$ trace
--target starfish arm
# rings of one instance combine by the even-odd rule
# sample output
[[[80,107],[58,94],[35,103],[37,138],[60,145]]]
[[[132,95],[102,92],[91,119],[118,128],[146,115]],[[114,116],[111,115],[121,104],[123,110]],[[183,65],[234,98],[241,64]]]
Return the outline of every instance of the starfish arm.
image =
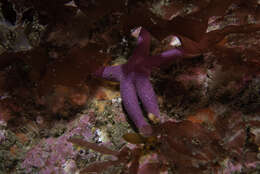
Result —
[[[184,53],[183,50],[175,48],[170,50],[169,50],[162,53],[158,55],[154,56],[150,56],[149,62],[147,62],[148,66],[151,67],[158,67],[163,64],[166,64],[173,60],[183,56]]]
[[[157,101],[157,98],[149,79],[148,76],[140,74],[136,74],[136,79],[135,83],[136,85],[137,93],[139,97],[142,102],[143,105],[148,113],[152,113],[153,114],[159,118],[160,117],[160,113]]]
[[[98,70],[95,72],[95,76],[104,78],[104,79],[112,81],[116,81],[119,82],[122,75],[122,65],[118,65],[116,66],[111,66],[103,67]]]
[[[148,55],[149,53],[151,40],[151,36],[149,32],[142,27],[141,26],[140,34],[139,34],[136,48],[134,49],[132,57],[134,58],[135,57]]]
[[[145,127],[149,125],[148,124],[145,120],[142,113],[141,109],[138,102],[138,98],[136,93],[135,86],[134,86],[132,78],[128,77],[128,78],[122,80],[120,84],[120,91],[123,103],[124,106],[131,119],[135,124],[139,130],[141,130]]]

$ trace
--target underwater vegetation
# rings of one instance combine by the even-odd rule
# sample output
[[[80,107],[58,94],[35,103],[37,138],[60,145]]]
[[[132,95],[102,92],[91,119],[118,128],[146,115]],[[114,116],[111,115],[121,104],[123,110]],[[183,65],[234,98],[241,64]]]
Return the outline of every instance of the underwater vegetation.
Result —
[[[32,173],[49,174],[68,174],[93,172],[104,173],[156,174],[161,173],[185,174],[202,173],[209,174],[258,173],[260,169],[260,11],[259,0],[188,0],[110,0],[0,0],[0,174]]]

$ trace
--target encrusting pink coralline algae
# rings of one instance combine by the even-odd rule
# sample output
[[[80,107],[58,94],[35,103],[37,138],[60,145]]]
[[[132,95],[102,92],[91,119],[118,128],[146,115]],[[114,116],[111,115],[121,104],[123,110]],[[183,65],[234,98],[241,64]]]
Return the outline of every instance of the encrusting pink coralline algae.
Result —
[[[73,144],[67,141],[68,138],[74,135],[81,135],[87,140],[92,137],[91,130],[87,127],[88,123],[89,117],[88,115],[84,115],[78,122],[77,126],[69,130],[59,137],[57,138],[49,138],[45,139],[40,142],[28,152],[27,151],[26,157],[23,163],[22,162],[22,167],[26,169],[26,172],[30,173],[34,167],[39,169],[39,174],[51,174],[53,173],[66,174],[75,172],[77,168],[74,160],[77,154],[77,151],[73,150]]]

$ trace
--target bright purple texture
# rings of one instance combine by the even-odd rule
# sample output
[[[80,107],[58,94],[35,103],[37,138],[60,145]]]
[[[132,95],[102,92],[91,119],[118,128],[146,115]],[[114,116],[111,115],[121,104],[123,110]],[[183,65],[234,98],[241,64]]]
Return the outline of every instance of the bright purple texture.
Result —
[[[120,89],[122,100],[126,110],[130,117],[138,128],[142,133],[151,133],[151,129],[149,125],[145,120],[142,113],[141,109],[138,103],[138,96],[147,112],[153,114],[159,118],[160,117],[160,113],[157,101],[157,98],[150,82],[149,77],[153,68],[168,63],[172,60],[177,58],[183,56],[183,51],[180,49],[172,49],[155,56],[150,56],[149,54],[151,38],[150,33],[143,28],[142,27],[138,39],[137,46],[134,51],[132,55],[126,64],[116,66],[112,66],[104,67],[100,69],[96,72],[96,75],[108,80],[120,82]]]
[[[26,169],[26,173],[32,173],[33,169],[37,169],[39,174],[53,174],[53,173],[61,174],[76,173],[74,172],[66,172],[64,168],[69,160],[72,159],[72,165],[79,153],[73,148],[73,144],[70,142],[68,142],[68,139],[75,135],[82,135],[86,141],[89,141],[93,136],[90,128],[86,125],[89,125],[90,115],[83,115],[76,125],[72,124],[68,124],[68,130],[62,135],[57,138],[49,137],[51,138],[44,139],[26,153],[26,156],[22,164],[22,168]],[[76,171],[76,164],[74,167]]]

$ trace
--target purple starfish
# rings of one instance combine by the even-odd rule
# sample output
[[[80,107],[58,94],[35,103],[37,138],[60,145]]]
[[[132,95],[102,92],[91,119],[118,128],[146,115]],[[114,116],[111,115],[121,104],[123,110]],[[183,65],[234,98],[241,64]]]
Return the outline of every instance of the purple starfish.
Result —
[[[141,133],[146,134],[151,134],[152,130],[149,124],[145,120],[142,113],[141,109],[138,103],[138,98],[140,99],[144,107],[148,113],[156,117],[155,119],[159,120],[160,114],[156,96],[151,84],[149,78],[151,71],[154,67],[158,67],[163,64],[168,63],[172,60],[183,55],[183,50],[175,48],[155,56],[150,56],[149,53],[151,38],[150,33],[143,28],[141,28],[140,33],[138,37],[137,46],[134,51],[127,63],[121,65],[115,66],[110,66],[104,67],[100,69],[96,72],[96,76],[98,76],[111,81],[115,81],[120,82],[120,91],[124,107],[131,118]]]

